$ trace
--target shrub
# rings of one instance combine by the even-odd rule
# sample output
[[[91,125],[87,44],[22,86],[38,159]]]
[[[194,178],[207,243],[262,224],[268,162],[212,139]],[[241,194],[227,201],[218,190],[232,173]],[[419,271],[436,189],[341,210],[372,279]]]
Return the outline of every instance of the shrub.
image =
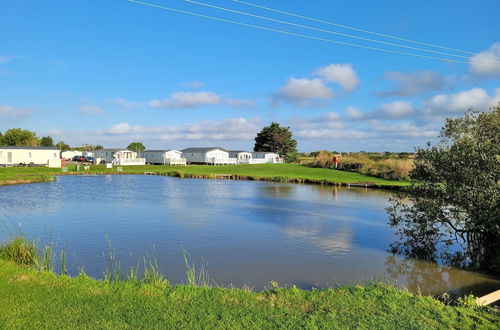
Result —
[[[24,237],[16,237],[7,243],[3,246],[0,246],[0,258],[6,260],[12,261],[21,265],[28,265],[32,266],[38,263],[36,244],[30,241]]]

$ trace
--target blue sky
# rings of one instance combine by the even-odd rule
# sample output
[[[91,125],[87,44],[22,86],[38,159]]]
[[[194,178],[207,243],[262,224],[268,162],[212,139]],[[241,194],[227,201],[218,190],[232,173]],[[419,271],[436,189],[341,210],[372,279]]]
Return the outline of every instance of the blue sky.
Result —
[[[224,11],[181,0],[142,0],[148,3],[298,34],[421,55],[457,60],[461,63],[396,54],[304,38],[182,14],[125,0],[47,1],[24,0],[0,2],[0,131],[15,127],[26,128],[76,146],[86,143],[101,144],[107,147],[121,147],[140,140],[149,148],[183,148],[191,146],[220,146],[228,148],[252,149],[256,132],[273,120],[292,128],[300,151],[324,149],[347,151],[410,151],[428,141],[435,141],[445,117],[459,116],[469,108],[484,110],[500,102],[500,4],[499,0],[418,2],[398,1],[282,1],[248,0],[250,3],[375,32],[471,52],[465,53],[392,39],[277,13],[229,0],[198,0],[204,3],[329,31],[313,30]],[[333,33],[342,33],[446,53],[438,54],[346,37]]]

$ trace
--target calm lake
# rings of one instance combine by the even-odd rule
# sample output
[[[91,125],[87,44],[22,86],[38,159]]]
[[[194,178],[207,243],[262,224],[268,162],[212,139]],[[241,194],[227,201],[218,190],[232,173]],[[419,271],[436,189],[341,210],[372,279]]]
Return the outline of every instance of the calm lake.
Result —
[[[359,188],[342,188],[247,181],[185,179],[157,176],[124,175],[120,176],[64,176],[51,183],[46,183],[0,187],[0,241],[7,239],[10,231],[20,227],[27,236],[46,241],[50,238],[68,255],[68,268],[73,276],[82,269],[91,276],[102,278],[107,265],[106,256],[109,252],[107,237],[111,242],[123,272],[140,262],[146,254],[155,257],[162,273],[173,283],[186,282],[186,268],[183,257],[183,249],[189,252],[199,267],[202,263],[216,284],[224,286],[233,285],[239,287],[246,285],[258,290],[270,285],[270,281],[276,281],[281,285],[294,284],[304,289],[349,285],[375,279],[409,287],[411,291],[426,294],[449,292],[457,294],[473,293],[479,295],[500,288],[500,279],[486,275],[393,256],[387,252],[389,245],[395,238],[393,231],[387,224],[387,215],[385,211],[391,192]]]

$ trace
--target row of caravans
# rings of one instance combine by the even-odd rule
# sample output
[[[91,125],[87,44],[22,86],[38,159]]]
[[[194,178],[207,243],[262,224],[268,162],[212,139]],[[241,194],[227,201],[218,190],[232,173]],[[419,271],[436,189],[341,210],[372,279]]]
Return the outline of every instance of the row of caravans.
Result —
[[[124,149],[103,149],[94,151],[94,159],[96,163],[111,163],[115,165],[137,165],[152,164],[175,165],[199,164],[222,165],[276,163],[282,163],[283,161],[277,153],[267,152],[229,151],[219,147],[213,147],[211,148],[188,148],[181,151],[173,150],[146,150],[140,153]]]
[[[96,164],[105,163],[110,163],[114,165],[135,165],[154,164],[173,165],[202,164],[219,165],[242,164],[283,163],[281,158],[277,153],[267,152],[229,151],[219,147],[213,147],[211,148],[188,148],[181,151],[173,150],[147,150],[139,154],[136,152],[125,149],[103,149],[94,151],[94,160]],[[52,147],[4,147],[0,146],[0,166],[29,165],[48,165],[52,167],[61,167],[61,158],[68,158],[66,154],[62,155],[59,149]]]

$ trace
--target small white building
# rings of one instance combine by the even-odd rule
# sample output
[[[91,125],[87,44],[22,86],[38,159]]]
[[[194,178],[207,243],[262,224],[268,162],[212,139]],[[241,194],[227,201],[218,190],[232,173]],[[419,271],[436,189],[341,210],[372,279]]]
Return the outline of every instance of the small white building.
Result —
[[[252,159],[251,163],[253,164],[270,163],[283,163],[283,159],[279,156],[279,154],[271,152],[252,152]]]
[[[188,164],[200,164],[221,165],[236,164],[236,159],[229,159],[229,152],[223,148],[217,147],[212,147],[208,148],[189,148],[182,150],[182,158],[185,158]]]
[[[114,165],[145,165],[146,161],[145,158],[138,158],[136,152],[127,149],[111,148],[109,149],[102,149],[94,151],[94,161],[96,164],[105,163],[110,163]]]
[[[70,160],[75,156],[81,156],[82,154],[82,152],[78,150],[66,150],[61,152],[61,158],[65,159],[66,160]]]
[[[182,152],[175,150],[146,150],[141,153],[141,157],[145,158],[147,164],[152,164],[175,165],[186,165],[186,159],[182,157]]]
[[[252,153],[247,151],[229,151],[229,158],[231,159],[235,159],[236,163],[239,164],[251,164],[252,160]]]
[[[59,160],[59,167],[61,163],[60,150],[54,147],[30,147],[8,146],[0,146],[0,166],[29,165],[49,165],[49,160]],[[58,163],[52,161],[51,164]]]

